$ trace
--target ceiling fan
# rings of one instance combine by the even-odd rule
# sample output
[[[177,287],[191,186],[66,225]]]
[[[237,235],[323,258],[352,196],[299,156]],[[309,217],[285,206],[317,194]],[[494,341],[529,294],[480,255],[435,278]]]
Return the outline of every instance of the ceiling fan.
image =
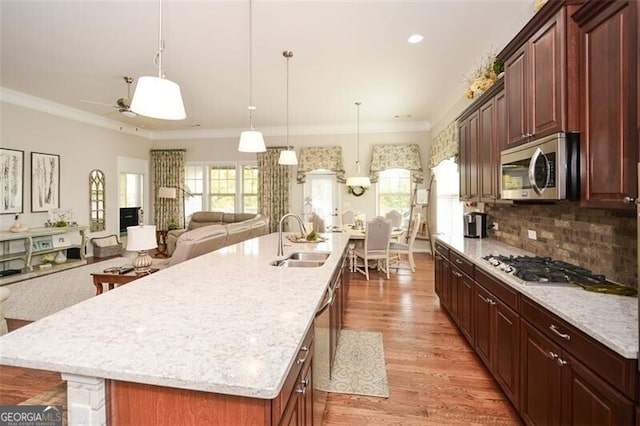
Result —
[[[131,92],[130,94],[131,83],[133,83],[133,78],[128,76],[124,76],[123,78],[127,85],[127,97],[118,98],[115,105],[100,102],[85,100],[81,100],[81,102],[112,107],[117,109],[120,114],[128,118],[134,118],[138,116],[138,114],[130,110],[131,100]],[[112,113],[116,111],[113,111],[106,114],[105,115]]]

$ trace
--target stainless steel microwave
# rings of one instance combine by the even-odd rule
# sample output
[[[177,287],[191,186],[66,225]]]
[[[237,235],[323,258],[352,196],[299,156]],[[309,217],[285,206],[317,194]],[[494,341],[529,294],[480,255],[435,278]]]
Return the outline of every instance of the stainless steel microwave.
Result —
[[[579,199],[580,190],[579,173],[579,133],[557,133],[501,152],[500,160],[501,172],[501,198],[507,200],[561,200],[566,199],[575,200]]]

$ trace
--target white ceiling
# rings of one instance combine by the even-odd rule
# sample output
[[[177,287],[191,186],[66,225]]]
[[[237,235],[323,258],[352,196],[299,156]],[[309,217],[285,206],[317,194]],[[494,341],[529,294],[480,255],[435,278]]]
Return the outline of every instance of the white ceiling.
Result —
[[[257,108],[253,122],[259,130],[285,127],[286,63],[282,50],[294,51],[290,64],[290,128],[338,129],[356,126],[356,101],[361,101],[361,126],[426,127],[452,108],[466,88],[465,77],[489,50],[499,51],[532,15],[532,0],[367,1],[253,0],[253,101]],[[1,86],[84,111],[138,124],[150,130],[190,130],[194,124],[216,131],[245,128],[248,124],[249,4],[247,0],[164,0],[165,69],[167,78],[181,85],[187,116],[186,121],[174,122],[137,118],[129,121],[111,107],[81,102],[85,99],[110,104],[127,94],[123,76],[156,75],[153,59],[157,49],[158,1],[60,1],[0,0]],[[408,35],[418,32],[426,37],[419,45],[407,44]]]

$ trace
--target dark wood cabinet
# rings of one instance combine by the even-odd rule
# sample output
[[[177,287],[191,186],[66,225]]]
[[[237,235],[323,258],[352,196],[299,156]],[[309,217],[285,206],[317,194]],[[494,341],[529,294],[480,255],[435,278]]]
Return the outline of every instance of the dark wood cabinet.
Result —
[[[638,142],[636,109],[637,59],[637,1],[600,1],[587,3],[573,17],[579,25],[580,33],[581,108],[582,116],[581,150],[582,190],[581,205],[587,207],[624,209],[634,209],[635,205],[624,200],[631,201],[637,197],[637,180]]]
[[[497,175],[499,167],[499,150],[496,132],[496,104],[494,98],[480,107],[479,112],[480,125],[479,138],[479,165],[480,199],[492,201],[498,198],[498,179]]]
[[[449,309],[450,297],[449,295],[450,291],[450,272],[448,256],[448,249],[437,242],[435,244],[435,291],[440,300],[441,306],[448,310]]]
[[[526,423],[532,425],[632,425],[636,419],[637,383],[639,377],[637,360],[628,359],[621,356],[500,280],[448,245],[436,241],[435,286],[443,307],[448,311],[452,319]]]
[[[479,123],[479,113],[476,111],[463,121],[459,123],[459,144],[460,172],[460,200],[465,201],[479,201],[478,153]]]
[[[520,414],[527,424],[536,425],[561,425],[561,372],[556,363],[561,353],[561,349],[525,321],[521,321],[521,334],[522,338],[521,345],[520,370],[521,374],[521,397]]]
[[[634,403],[601,379],[590,369],[542,334],[526,321],[522,321],[522,394],[521,415],[527,424],[546,425],[584,425],[601,426],[632,425],[634,420]]]
[[[523,298],[521,306],[522,324],[521,380],[522,386],[521,413],[526,422],[532,424],[620,425],[633,423],[635,406],[634,401],[637,397],[636,378],[637,362],[619,356],[528,299]]]
[[[493,374],[496,380],[515,407],[519,407],[519,376],[520,316],[497,296],[481,285],[489,280],[494,288],[498,286],[504,291],[512,292],[480,270],[476,272],[476,284],[474,292],[475,338],[475,348],[478,355]]]
[[[505,143],[506,125],[506,105],[503,88],[504,80],[500,79],[458,118],[460,166],[460,201],[473,201],[492,202],[499,198],[499,160],[501,145]]]
[[[577,75],[578,52],[575,48],[578,35],[576,25],[570,18],[579,1],[565,2],[549,2],[507,46],[498,56],[505,61],[505,82],[507,133],[506,140],[507,147],[515,146],[559,131],[576,131],[579,127],[579,118],[575,111],[578,104]]]

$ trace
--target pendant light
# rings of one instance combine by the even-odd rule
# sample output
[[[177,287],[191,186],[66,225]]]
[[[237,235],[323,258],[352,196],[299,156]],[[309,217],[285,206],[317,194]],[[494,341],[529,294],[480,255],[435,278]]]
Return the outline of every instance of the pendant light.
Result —
[[[262,133],[256,130],[253,125],[253,113],[256,109],[252,102],[252,1],[250,0],[249,3],[249,104],[248,108],[249,112],[249,119],[250,129],[242,132],[240,138],[238,149],[241,152],[266,152],[266,147]]]
[[[283,51],[282,55],[286,58],[287,71],[286,74],[286,135],[287,149],[280,152],[280,155],[278,163],[281,165],[297,165],[298,163],[296,153],[290,145],[289,142],[289,59],[294,56],[292,51]]]
[[[357,155],[356,162],[357,172],[357,176],[354,176],[347,178],[346,185],[352,189],[354,188],[358,188],[360,189],[369,187],[371,184],[369,176],[360,176],[360,171],[359,148],[359,128],[360,114],[359,114],[361,102],[354,102],[357,107]]]
[[[162,0],[159,0],[158,50],[153,61],[158,69],[158,77],[150,76],[144,76],[139,78],[137,83],[135,92],[131,103],[130,110],[136,114],[152,118],[167,120],[182,120],[186,118],[186,114],[181,93],[180,88],[177,84],[165,78],[162,60],[162,55],[165,46],[162,36]]]

